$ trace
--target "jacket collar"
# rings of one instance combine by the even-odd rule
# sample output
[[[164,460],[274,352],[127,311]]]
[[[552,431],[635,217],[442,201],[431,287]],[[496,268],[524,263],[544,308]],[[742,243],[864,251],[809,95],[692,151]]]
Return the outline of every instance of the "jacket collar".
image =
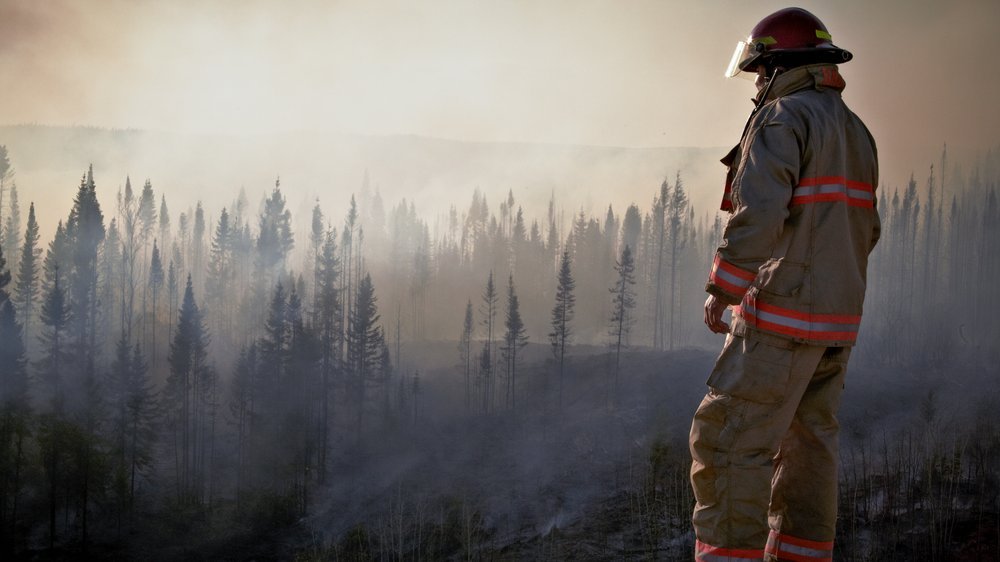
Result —
[[[766,101],[770,101],[801,90],[812,88],[817,90],[830,89],[840,92],[845,88],[846,84],[839,72],[836,65],[828,64],[817,64],[793,68],[780,74],[775,78],[775,82],[768,93]]]

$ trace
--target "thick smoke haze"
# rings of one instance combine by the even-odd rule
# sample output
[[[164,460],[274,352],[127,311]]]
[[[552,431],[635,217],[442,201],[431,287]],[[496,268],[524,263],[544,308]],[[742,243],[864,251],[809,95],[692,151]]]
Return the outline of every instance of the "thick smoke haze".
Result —
[[[721,77],[735,44],[779,2],[694,1],[262,1],[0,1],[0,559],[294,560],[690,560],[694,545],[687,431],[722,340],[703,325],[704,284],[723,229],[721,156],[737,141],[754,93],[752,82]],[[993,289],[1000,274],[1000,130],[993,40],[1000,2],[805,1],[856,59],[843,67],[848,105],[868,124],[880,148],[882,238],[870,256],[864,317],[841,410],[841,478],[835,560],[1000,560],[1000,294]]]
[[[0,122],[149,129],[154,131],[239,134],[302,131],[372,134],[407,134],[472,141],[544,142],[567,145],[720,147],[734,144],[747,111],[753,87],[743,81],[727,81],[720,76],[733,47],[763,14],[783,6],[777,2],[534,2],[469,3],[445,1],[416,5],[406,2],[136,2],[118,0],[107,2],[4,2],[0,7],[0,79],[5,85],[0,106]],[[1000,89],[1000,77],[992,69],[994,23],[1000,20],[1000,5],[994,2],[852,2],[806,2],[826,23],[836,42],[856,53],[856,59],[844,67],[847,101],[868,123],[881,147],[883,179],[890,186],[902,186],[912,171],[922,174],[948,142],[954,155],[970,158],[995,142],[1000,120],[989,93]],[[715,183],[694,188],[715,193]]]

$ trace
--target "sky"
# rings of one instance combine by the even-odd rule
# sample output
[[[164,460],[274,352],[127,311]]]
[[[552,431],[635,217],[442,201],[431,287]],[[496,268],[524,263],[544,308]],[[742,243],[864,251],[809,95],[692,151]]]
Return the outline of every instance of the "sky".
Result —
[[[733,49],[760,18],[787,4],[764,0],[751,3],[719,0],[657,1],[522,0],[269,2],[241,0],[151,2],[139,0],[50,0],[45,2],[0,0],[0,124],[88,125],[192,133],[263,133],[300,130],[373,134],[410,134],[471,141],[505,141],[637,147],[681,146],[720,147],[735,144],[751,106],[752,82],[722,77]],[[921,177],[947,142],[951,153],[970,155],[997,144],[1000,118],[995,99],[1000,87],[1000,74],[994,69],[995,28],[1000,19],[1000,2],[908,0],[801,2],[825,21],[835,43],[854,52],[856,59],[841,68],[848,84],[844,99],[868,124],[880,147],[884,180],[899,185],[913,169]]]

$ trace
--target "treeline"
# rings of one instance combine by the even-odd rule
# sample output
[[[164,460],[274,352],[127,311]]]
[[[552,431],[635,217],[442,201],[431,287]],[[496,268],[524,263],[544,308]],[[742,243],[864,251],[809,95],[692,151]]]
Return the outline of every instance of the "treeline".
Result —
[[[140,509],[192,521],[218,514],[292,521],[307,513],[318,488],[327,485],[332,463],[383,429],[421,418],[421,378],[401,353],[401,341],[458,340],[454,361],[464,381],[465,409],[470,413],[516,412],[525,397],[519,368],[527,341],[551,346],[551,373],[542,404],[558,412],[574,374],[566,370],[566,354],[573,345],[597,345],[612,350],[607,382],[609,407],[615,407],[621,352],[631,345],[665,349],[711,341],[700,319],[703,286],[722,228],[722,215],[695,213],[680,174],[658,186],[646,211],[633,204],[620,213],[609,207],[602,219],[580,211],[567,217],[553,198],[544,217],[528,217],[510,192],[494,210],[478,190],[464,212],[455,207],[429,224],[405,199],[388,210],[366,176],[343,221],[331,221],[318,201],[308,219],[294,222],[278,180],[253,213],[244,191],[228,206],[212,214],[199,203],[176,214],[148,180],[136,191],[128,177],[111,207],[98,201],[93,169],[83,174],[70,211],[43,250],[33,203],[23,226],[11,164],[0,148],[0,406],[0,538],[5,552],[89,544],[95,528],[103,538],[128,529]],[[996,356],[1000,301],[989,283],[1000,271],[996,183],[1000,168],[991,152],[966,176],[943,159],[922,190],[913,179],[904,190],[880,189],[883,238],[873,257],[862,353],[888,363]]]

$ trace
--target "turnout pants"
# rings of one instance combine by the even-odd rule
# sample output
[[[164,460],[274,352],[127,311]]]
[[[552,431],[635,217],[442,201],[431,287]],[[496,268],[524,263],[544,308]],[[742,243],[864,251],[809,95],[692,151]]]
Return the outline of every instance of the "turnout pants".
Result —
[[[831,561],[837,511],[838,425],[836,414],[840,402],[850,348],[829,348],[790,343],[784,348],[730,334],[708,380],[709,390],[695,414],[689,439],[693,461],[691,477],[696,503],[692,519],[696,535],[696,560],[700,562],[787,560],[800,562]]]

